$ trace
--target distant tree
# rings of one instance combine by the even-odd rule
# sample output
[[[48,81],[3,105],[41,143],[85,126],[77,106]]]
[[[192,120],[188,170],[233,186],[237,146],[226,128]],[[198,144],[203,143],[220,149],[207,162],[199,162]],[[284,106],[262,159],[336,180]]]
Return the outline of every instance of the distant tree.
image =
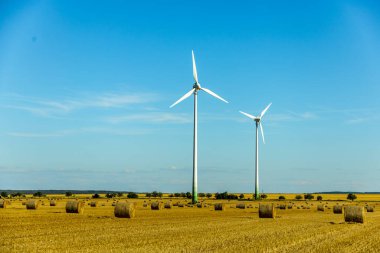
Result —
[[[239,195],[239,199],[244,199],[245,197],[243,193]]]
[[[0,194],[2,198],[7,198],[8,197],[8,193],[6,192],[1,192],[1,194]]]
[[[94,193],[96,194],[92,195],[92,198],[100,198],[100,195],[98,193]]]
[[[228,192],[218,193],[219,192],[215,193],[215,198],[218,199],[238,199],[238,196],[234,194],[228,194]]]
[[[319,195],[318,197],[317,195],[317,200],[320,201],[322,201],[323,197]]]
[[[146,197],[151,198],[152,197],[152,193],[146,193]]]
[[[108,193],[104,196],[106,196],[106,198],[112,198],[117,196],[117,194],[115,193]]]
[[[267,199],[268,196],[265,194],[261,194],[260,197],[262,199]]]
[[[137,194],[133,192],[129,192],[127,195],[128,198],[138,198],[138,194]]]
[[[296,195],[295,198],[297,200],[301,200],[302,198],[302,196],[300,195]]]
[[[278,199],[281,200],[285,200],[286,199],[285,196],[281,195],[281,197],[280,195]]]
[[[207,195],[205,193],[199,193],[198,196],[203,198]]]
[[[17,197],[21,197],[22,195],[22,193],[18,192],[16,193],[12,193],[11,196],[12,198]]]
[[[309,194],[305,194],[304,197],[305,200],[310,200],[314,199],[314,196],[312,194],[308,193]]]
[[[35,197],[41,197],[44,195],[40,192],[36,192],[32,195]]]
[[[74,194],[71,192],[66,192],[65,195],[66,197],[70,197]]]
[[[161,198],[162,198],[163,194],[162,192],[158,192],[158,197]]]
[[[153,191],[152,193],[152,197],[156,197],[155,198],[159,196],[157,195],[159,195],[157,191]]]
[[[183,192],[179,194],[181,195],[180,196],[184,198],[188,197],[185,195],[187,194]]]
[[[191,199],[192,198],[192,194],[190,192],[186,192],[186,198]]]
[[[174,193],[174,196],[178,198],[179,197],[181,196],[180,193]]]
[[[116,192],[117,197],[122,197],[123,195],[123,193],[122,192],[118,192],[117,194]]]
[[[174,197],[174,194],[169,194],[168,197],[170,198]]]
[[[353,201],[358,198],[357,197],[355,194],[351,193],[350,192],[347,196],[347,199]]]
[[[211,198],[213,195],[210,193],[208,193],[206,194],[207,198]]]

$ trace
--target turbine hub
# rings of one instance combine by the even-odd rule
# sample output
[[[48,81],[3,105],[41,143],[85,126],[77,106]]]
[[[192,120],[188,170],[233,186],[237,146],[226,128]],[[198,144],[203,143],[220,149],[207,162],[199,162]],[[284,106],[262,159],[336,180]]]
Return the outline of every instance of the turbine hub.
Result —
[[[198,83],[194,83],[193,88],[197,90],[200,90],[200,84]]]

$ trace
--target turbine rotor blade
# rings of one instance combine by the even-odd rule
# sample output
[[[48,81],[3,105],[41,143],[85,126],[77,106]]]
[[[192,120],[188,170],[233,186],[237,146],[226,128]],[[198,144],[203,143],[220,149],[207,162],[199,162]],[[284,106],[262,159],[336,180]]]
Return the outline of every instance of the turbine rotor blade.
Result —
[[[263,128],[261,122],[258,124],[260,124],[260,128],[262,136],[263,143],[265,144],[265,141]]]
[[[228,103],[228,101],[227,101],[215,93],[210,90],[206,88],[201,88],[201,90],[202,90],[214,97],[217,98],[222,101],[226,103]]]
[[[260,117],[261,118],[262,118],[271,105],[273,103],[271,103],[261,112]]]
[[[256,117],[250,114],[246,113],[242,111],[239,111],[239,112],[248,117],[254,120],[256,119]]]
[[[194,54],[193,49],[192,51],[192,55],[193,71],[193,76],[196,83],[198,84],[198,79],[196,66]]]
[[[195,89],[194,88],[191,90],[178,100],[170,106],[170,108],[174,107],[174,106],[184,100],[190,96],[194,93]]]

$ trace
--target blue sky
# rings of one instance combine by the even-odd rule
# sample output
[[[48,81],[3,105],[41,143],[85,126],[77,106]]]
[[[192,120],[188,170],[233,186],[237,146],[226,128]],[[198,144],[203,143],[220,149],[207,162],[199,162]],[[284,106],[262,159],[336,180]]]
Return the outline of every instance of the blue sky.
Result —
[[[230,101],[227,105],[202,92],[199,97],[199,192],[229,191],[234,192],[252,192],[254,188],[254,123],[240,114],[239,110],[257,115],[269,102],[273,104],[263,121],[267,144],[260,143],[260,189],[266,192],[361,191],[379,191],[380,169],[380,98],[380,4],[376,1],[186,1],[1,1],[0,6],[0,169],[2,189],[95,189],[174,192],[191,191],[192,173],[192,100],[188,99],[173,108],[168,107],[192,87],[191,49],[195,52],[200,83]]]

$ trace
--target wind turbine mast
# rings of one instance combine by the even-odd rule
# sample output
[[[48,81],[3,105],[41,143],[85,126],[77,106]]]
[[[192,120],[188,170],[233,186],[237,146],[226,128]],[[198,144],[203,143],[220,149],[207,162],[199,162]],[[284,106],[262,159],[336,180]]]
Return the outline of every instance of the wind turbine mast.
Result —
[[[223,102],[228,103],[227,101],[207,88],[202,87],[198,81],[197,71],[196,66],[195,59],[193,51],[192,52],[193,73],[193,77],[195,82],[192,89],[182,97],[169,107],[173,107],[193,94],[194,96],[194,125],[193,148],[193,175],[192,198],[192,203],[198,203],[198,193],[197,184],[198,186],[197,178],[198,162],[197,164],[198,159],[197,155],[198,151],[197,149],[198,145],[197,140],[197,127],[198,123],[197,108],[197,103],[198,91],[202,90],[203,91],[216,98],[223,101]]]

